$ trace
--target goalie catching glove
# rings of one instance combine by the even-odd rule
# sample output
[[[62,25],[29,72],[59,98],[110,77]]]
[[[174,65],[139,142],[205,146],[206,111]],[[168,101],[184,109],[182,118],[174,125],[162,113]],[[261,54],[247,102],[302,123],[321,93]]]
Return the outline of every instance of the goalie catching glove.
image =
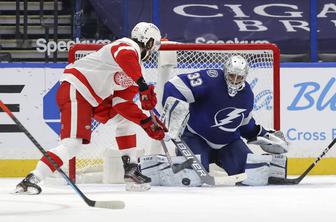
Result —
[[[261,135],[260,134],[256,137],[248,140],[247,143],[250,144],[259,145],[265,152],[273,154],[279,154],[286,153],[288,150],[288,143],[285,138],[282,132],[280,131],[269,130],[267,131],[263,129],[261,132],[266,132]]]

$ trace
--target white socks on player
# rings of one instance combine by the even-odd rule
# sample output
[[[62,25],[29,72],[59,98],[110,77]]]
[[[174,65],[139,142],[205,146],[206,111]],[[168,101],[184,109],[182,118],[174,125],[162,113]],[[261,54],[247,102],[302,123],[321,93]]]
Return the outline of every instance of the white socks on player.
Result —
[[[64,163],[70,159],[77,155],[82,148],[83,148],[82,139],[74,138],[65,138],[67,139],[63,139],[60,143],[60,145],[53,149],[49,150],[50,151],[58,156],[63,162]]]
[[[56,155],[59,158],[63,161],[63,163],[67,161],[73,157],[79,152],[81,147],[82,147],[82,139],[71,138],[67,138],[62,140],[60,145],[50,150],[49,151]],[[47,164],[40,160],[37,165],[35,169],[32,172],[40,181],[45,179],[47,177],[51,176],[53,173],[49,166]]]
[[[36,167],[31,173],[33,173],[39,181],[41,181],[45,179],[47,177],[51,176],[53,173],[51,169],[43,162],[42,161],[38,161],[38,163]]]
[[[130,158],[130,163],[138,163],[137,158],[137,149],[135,148],[129,148],[131,149],[126,149],[120,150],[121,154],[121,156],[126,155],[128,155]]]

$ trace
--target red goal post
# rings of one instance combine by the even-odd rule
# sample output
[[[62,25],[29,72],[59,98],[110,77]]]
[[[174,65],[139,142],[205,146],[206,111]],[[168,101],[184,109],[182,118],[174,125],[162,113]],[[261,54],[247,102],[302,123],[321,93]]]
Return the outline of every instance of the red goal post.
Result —
[[[177,74],[191,72],[202,69],[214,69],[222,68],[225,61],[231,56],[237,54],[241,55],[249,61],[250,71],[248,80],[254,93],[255,93],[257,106],[256,115],[262,119],[266,119],[266,126],[280,130],[280,52],[278,47],[273,44],[191,44],[163,42],[158,53],[153,54],[151,59],[143,64],[142,68],[146,81],[156,83],[156,91],[160,100],[162,93],[163,85],[168,79]],[[104,45],[98,44],[74,44],[69,51],[68,62],[72,63],[84,56],[100,49]],[[71,178],[75,180],[76,168],[76,162],[74,159],[70,162],[69,173]],[[91,158],[87,156],[83,159]],[[100,157],[94,157],[95,160]],[[112,146],[110,144],[105,146]]]

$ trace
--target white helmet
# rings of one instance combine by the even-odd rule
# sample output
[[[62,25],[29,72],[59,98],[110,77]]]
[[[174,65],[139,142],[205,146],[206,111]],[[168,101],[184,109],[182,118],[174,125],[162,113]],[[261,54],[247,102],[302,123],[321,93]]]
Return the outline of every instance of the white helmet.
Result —
[[[242,90],[245,86],[245,81],[248,73],[248,69],[249,67],[247,62],[243,57],[239,55],[235,55],[235,56],[230,57],[224,66],[225,76],[228,88],[228,94],[232,97],[236,95],[238,91]]]
[[[141,56],[143,61],[147,60],[150,57],[151,53],[159,50],[161,44],[160,39],[161,41],[161,36],[160,31],[157,26],[151,23],[143,22],[139,22],[141,23],[136,24],[131,33],[131,38],[136,40],[141,43],[143,43],[144,49],[145,49]]]

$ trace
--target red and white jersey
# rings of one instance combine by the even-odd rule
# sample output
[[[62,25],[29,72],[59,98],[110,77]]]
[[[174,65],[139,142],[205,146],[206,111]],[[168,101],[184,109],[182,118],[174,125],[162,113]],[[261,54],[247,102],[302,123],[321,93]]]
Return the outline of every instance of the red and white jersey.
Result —
[[[66,67],[63,74],[60,79],[60,81],[66,81],[72,84],[89,103],[94,107],[98,106],[104,99],[114,94],[115,91],[124,90],[130,86],[137,87],[136,81],[142,76],[140,61],[141,53],[140,48],[136,42],[128,38],[122,38],[104,46],[99,50],[84,57],[67,66]]]

